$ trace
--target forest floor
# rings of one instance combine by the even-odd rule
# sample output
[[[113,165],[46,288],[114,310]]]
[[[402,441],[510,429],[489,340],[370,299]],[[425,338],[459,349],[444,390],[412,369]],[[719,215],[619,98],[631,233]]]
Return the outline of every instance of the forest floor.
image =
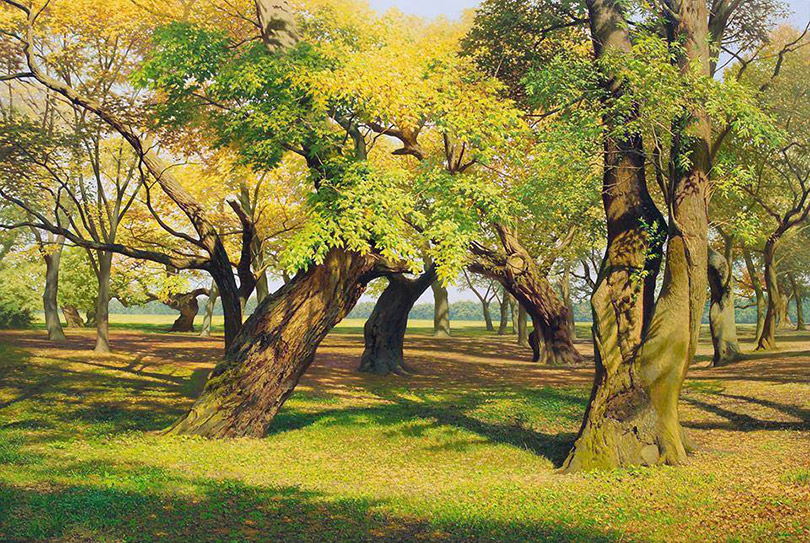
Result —
[[[514,337],[488,334],[474,325],[459,327],[453,339],[433,339],[422,326],[413,326],[406,341],[406,360],[414,374],[406,377],[372,377],[355,372],[363,342],[359,323],[347,322],[328,337],[300,386],[277,417],[267,438],[220,441],[156,435],[189,407],[221,352],[221,340],[157,333],[161,325],[157,320],[126,323],[125,317],[112,332],[113,356],[93,356],[93,330],[70,331],[67,343],[58,347],[48,343],[42,330],[0,332],[0,542],[64,541],[87,542],[408,542],[810,541],[810,333],[782,332],[777,353],[752,353],[751,330],[742,327],[746,359],[723,369],[706,368],[711,346],[705,340],[685,387],[681,403],[683,423],[700,448],[685,465],[563,475],[557,472],[579,427],[590,390],[593,368],[567,369],[543,367],[528,362],[528,351],[514,345]],[[582,353],[593,354],[589,339],[577,341]]]

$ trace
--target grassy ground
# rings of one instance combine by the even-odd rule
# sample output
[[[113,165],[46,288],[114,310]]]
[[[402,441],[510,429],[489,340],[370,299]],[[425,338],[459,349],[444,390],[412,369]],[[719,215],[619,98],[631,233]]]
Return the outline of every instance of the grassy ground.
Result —
[[[380,378],[354,372],[362,345],[359,322],[346,322],[327,339],[299,388],[275,421],[268,438],[216,441],[156,435],[189,407],[221,350],[221,340],[155,333],[172,319],[116,317],[112,343],[118,355],[94,357],[92,331],[69,331],[69,342],[58,350],[46,342],[42,331],[0,332],[0,541],[334,542],[391,541],[460,542],[607,541],[810,541],[810,334],[784,333],[779,353],[755,354],[724,370],[705,368],[710,345],[703,345],[681,401],[684,423],[701,449],[684,466],[628,469],[609,473],[561,475],[556,472],[579,426],[589,392],[593,368],[571,370],[540,367],[527,362],[527,352],[513,345],[513,338],[488,335],[476,325],[457,326],[457,337],[440,341],[427,335],[429,323],[412,322],[405,354],[414,376]],[[590,342],[580,340],[578,348],[590,355]],[[744,347],[750,351],[750,329]]]

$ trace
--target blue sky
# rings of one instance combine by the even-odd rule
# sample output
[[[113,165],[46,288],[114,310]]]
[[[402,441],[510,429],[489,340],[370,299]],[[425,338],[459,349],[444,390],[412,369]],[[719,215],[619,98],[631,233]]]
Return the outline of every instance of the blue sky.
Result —
[[[475,0],[368,0],[375,9],[383,11],[391,7],[396,7],[404,12],[427,17],[435,17],[439,15],[443,15],[453,18],[458,17],[464,9],[476,6],[479,2]],[[810,0],[787,0],[795,14],[792,22],[805,24],[810,18]]]

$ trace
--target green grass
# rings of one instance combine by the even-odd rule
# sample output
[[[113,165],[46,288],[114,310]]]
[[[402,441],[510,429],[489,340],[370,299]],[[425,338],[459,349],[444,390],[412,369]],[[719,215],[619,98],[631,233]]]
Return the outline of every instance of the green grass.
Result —
[[[157,435],[188,408],[200,387],[204,370],[183,361],[145,359],[136,364],[128,354],[94,360],[85,350],[61,354],[0,342],[0,541],[135,542],[227,542],[254,541],[355,543],[366,541],[485,542],[740,541],[799,541],[809,524],[800,499],[807,489],[806,448],[806,430],[742,434],[761,450],[774,443],[766,458],[781,470],[775,477],[756,474],[752,466],[761,460],[739,449],[713,438],[711,448],[689,466],[634,469],[564,476],[556,473],[574,438],[590,393],[587,385],[544,385],[498,380],[473,383],[461,379],[427,383],[401,378],[356,377],[351,371],[320,371],[287,402],[266,438],[219,441]],[[782,517],[753,516],[749,522],[707,520],[719,501],[733,514],[757,515],[757,507],[769,507],[780,502]],[[712,379],[691,381],[687,393],[703,402],[734,389],[734,385]],[[753,475],[774,479],[753,499],[740,488],[742,477]],[[463,331],[478,337],[485,333],[471,326]],[[461,356],[456,370],[464,377],[466,364]],[[340,332],[356,333],[357,325],[349,323]],[[149,323],[131,322],[132,330]]]

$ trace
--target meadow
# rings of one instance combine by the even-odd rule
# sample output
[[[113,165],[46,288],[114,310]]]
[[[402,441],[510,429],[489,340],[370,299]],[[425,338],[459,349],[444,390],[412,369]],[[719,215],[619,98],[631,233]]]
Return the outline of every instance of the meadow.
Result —
[[[0,332],[0,541],[197,542],[273,541],[302,542],[423,541],[427,542],[810,541],[810,334],[782,331],[780,352],[753,354],[752,331],[741,325],[745,359],[726,368],[707,368],[712,345],[704,338],[681,400],[683,423],[700,448],[684,466],[636,468],[564,475],[557,472],[578,430],[590,391],[594,367],[566,369],[537,366],[511,337],[486,333],[481,323],[454,323],[454,338],[436,340],[430,334],[432,323],[415,321],[410,324],[405,354],[411,375],[379,377],[355,371],[362,348],[362,321],[344,321],[327,338],[294,395],[274,421],[267,438],[217,441],[159,434],[191,405],[222,349],[221,338],[162,333],[172,317],[126,315],[112,318],[113,355],[93,356],[93,331],[68,329],[68,342],[57,348],[48,343],[42,330]],[[584,323],[578,329],[577,348],[590,357],[593,353]]]

